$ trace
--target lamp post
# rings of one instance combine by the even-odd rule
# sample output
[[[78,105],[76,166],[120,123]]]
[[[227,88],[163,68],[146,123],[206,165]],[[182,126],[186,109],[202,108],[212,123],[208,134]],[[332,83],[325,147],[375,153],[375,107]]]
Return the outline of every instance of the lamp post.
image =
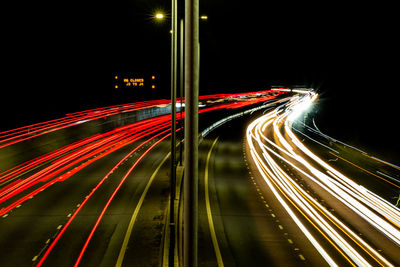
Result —
[[[175,237],[175,218],[174,209],[175,199],[176,177],[176,109],[177,65],[177,0],[172,0],[171,5],[171,140],[170,171],[170,213],[170,218],[169,225],[170,231],[169,258],[169,266],[174,266],[174,259]],[[154,17],[158,20],[163,20],[165,16],[163,13],[156,13]]]
[[[184,81],[184,20],[180,18],[180,58],[179,62],[180,66],[179,68],[180,72],[180,77],[179,75],[180,80],[179,84],[180,98],[180,127],[182,128],[181,132],[181,141],[179,147],[180,151],[179,152],[179,165],[182,166],[183,155],[183,141],[184,137],[183,116],[183,101]]]
[[[172,14],[171,19],[172,19],[171,28],[172,32],[171,41],[171,164],[171,168],[170,203],[170,235],[169,258],[169,266],[174,266],[174,259],[175,237],[175,215],[174,211],[176,182],[176,107],[177,65],[177,0],[172,0],[171,5]]]
[[[199,85],[199,60],[198,56],[199,38],[199,0],[185,0],[185,57],[184,61],[185,79],[185,118],[184,167],[184,221],[185,225],[184,230],[184,267],[197,267],[198,233],[198,107]]]
[[[184,248],[183,254],[185,267],[197,267],[198,255],[198,150],[198,107],[199,85],[199,19],[208,20],[208,16],[199,17],[199,0],[185,0],[185,17],[181,24],[181,37],[184,29],[184,39],[181,39],[181,55],[181,67],[181,77],[184,70],[185,115],[184,122],[184,156],[185,160],[184,165],[184,224],[185,224],[183,236]],[[169,266],[174,266],[174,242],[175,236],[174,207],[176,175],[176,143],[175,139],[176,119],[176,69],[177,63],[176,59],[177,35],[177,7],[176,0],[172,0],[171,55],[171,191],[170,214],[170,231]],[[156,15],[157,20],[165,17],[161,13]],[[182,92],[181,94],[181,110],[182,108]],[[184,49],[184,62],[182,61],[183,53]]]

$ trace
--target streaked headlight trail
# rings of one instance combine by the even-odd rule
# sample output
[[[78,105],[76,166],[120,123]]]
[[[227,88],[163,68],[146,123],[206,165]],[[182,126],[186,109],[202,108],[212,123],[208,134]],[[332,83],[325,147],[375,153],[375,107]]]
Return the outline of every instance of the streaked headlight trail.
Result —
[[[332,248],[344,258],[352,266],[373,266],[378,264],[382,266],[394,266],[391,262],[386,258],[366,240],[353,231],[350,226],[336,216],[310,194],[286,171],[281,167],[279,162],[283,162],[330,194],[338,201],[371,225],[397,246],[400,246],[400,210],[396,207],[346,176],[331,166],[315,154],[300,141],[292,130],[292,124],[317,98],[317,94],[312,91],[300,93],[292,98],[290,102],[279,107],[252,122],[247,128],[246,135],[251,157],[266,184],[293,220],[329,265],[334,266],[338,265],[331,254]],[[320,240],[325,240],[331,245],[330,249],[323,245]]]

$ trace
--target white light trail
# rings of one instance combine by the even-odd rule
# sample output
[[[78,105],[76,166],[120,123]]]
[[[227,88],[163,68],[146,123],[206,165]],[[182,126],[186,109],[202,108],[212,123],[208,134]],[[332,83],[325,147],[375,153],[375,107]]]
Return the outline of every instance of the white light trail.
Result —
[[[274,159],[278,158],[285,162],[300,173],[308,178],[349,208],[400,247],[400,210],[370,191],[356,183],[332,167],[305,147],[291,130],[291,125],[301,113],[310,107],[318,95],[312,91],[307,93],[301,92],[303,96],[295,95],[284,108],[278,108],[253,121],[247,128],[247,140],[253,160],[265,181],[267,185],[293,220],[329,265],[336,266],[335,262],[327,252],[299,219],[293,209],[297,209],[310,224],[352,265],[370,266],[372,262],[385,266],[393,266],[390,262],[344,223],[336,217],[308,193],[289,175],[284,171]],[[311,160],[300,155],[298,150],[308,156]],[[360,255],[359,251],[365,253]],[[326,173],[321,172],[322,168]]]

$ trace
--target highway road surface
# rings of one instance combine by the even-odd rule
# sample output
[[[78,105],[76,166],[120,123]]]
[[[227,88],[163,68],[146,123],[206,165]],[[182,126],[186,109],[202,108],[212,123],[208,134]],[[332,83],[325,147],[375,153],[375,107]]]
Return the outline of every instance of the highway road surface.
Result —
[[[5,131],[0,133],[0,248],[3,266],[78,266],[119,265],[154,266],[160,262],[160,248],[162,243],[169,188],[169,165],[170,108],[168,100],[155,100],[100,108],[68,114],[62,118]],[[201,96],[199,100],[200,114],[205,118],[217,119],[231,113],[242,111],[280,97],[281,93],[269,90],[258,92]],[[177,119],[182,116],[178,112]]]
[[[320,131],[311,116],[305,116],[319,96],[312,90],[281,89],[239,94],[221,94],[201,96],[199,100],[200,126],[202,134],[199,150],[199,266],[400,266],[400,167],[335,139]],[[156,100],[120,105],[67,114],[65,117],[0,133],[0,248],[3,266],[156,266],[165,265],[164,257],[168,249],[166,219],[168,218],[170,129],[169,100]],[[178,238],[177,249],[182,247],[182,239]],[[177,130],[179,135],[182,126],[178,123]],[[183,227],[181,219],[177,229]]]
[[[335,266],[349,265],[358,266],[395,266],[400,264],[400,211],[391,197],[395,196],[399,191],[398,167],[383,161],[331,138],[314,129],[312,135],[319,135],[319,141],[303,131],[311,129],[298,118],[318,97],[314,92],[305,92],[292,98],[286,106],[271,111],[251,122],[246,131],[249,155],[266,185],[309,242],[327,264]],[[306,146],[313,142],[314,151]],[[387,193],[379,195],[383,190]],[[308,255],[303,255],[306,260]]]
[[[313,92],[301,92],[287,103],[264,110],[262,114],[251,114],[244,120],[233,121],[210,134],[202,145],[200,192],[199,258],[201,266],[294,266],[298,265],[319,266],[398,266],[400,262],[400,249],[399,245],[400,229],[399,219],[400,167],[375,157],[359,149],[334,139],[319,131],[312,118],[304,116],[318,96]]]

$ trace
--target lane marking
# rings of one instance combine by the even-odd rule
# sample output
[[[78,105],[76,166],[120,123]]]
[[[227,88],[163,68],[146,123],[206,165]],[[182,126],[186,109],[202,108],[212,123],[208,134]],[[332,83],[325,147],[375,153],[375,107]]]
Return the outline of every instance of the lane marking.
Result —
[[[150,178],[143,192],[135,209],[133,213],[126,233],[124,239],[118,258],[115,266],[118,267],[122,266],[122,264],[125,254],[129,241],[133,228],[135,222],[145,197],[146,196],[149,189],[158,172],[162,166],[169,157],[170,155],[170,151],[164,158],[158,166]]]
[[[215,252],[218,266],[220,267],[224,266],[220,250],[217,239],[213,222],[210,204],[209,195],[208,176],[209,162],[211,155],[213,149],[219,137],[217,137],[214,141],[208,153],[205,168],[204,182],[205,190],[205,195],[206,209],[209,226],[211,237]]]
[[[120,188],[127,177],[133,170],[135,167],[141,160],[152,148],[170,135],[170,133],[162,137],[144,152],[144,155],[140,156],[131,168],[125,175],[107,203],[100,215],[88,238],[85,243],[77,260],[74,266],[78,266],[81,259],[92,237],[104,214],[107,209],[113,198]],[[70,218],[64,227],[61,229],[59,234],[55,236],[53,241],[40,260],[37,266],[38,267],[42,266],[43,263],[49,254],[68,227],[72,222],[79,212],[85,205],[90,198],[86,198],[82,203],[77,205],[78,207],[74,213]],[[102,185],[106,178],[104,177],[89,194],[91,196],[95,193],[98,188]],[[150,141],[146,140],[133,150],[127,154],[127,156],[133,153],[140,147],[144,145]],[[166,130],[161,132],[150,138],[151,140],[165,133],[170,130]],[[107,176],[119,165],[121,161],[107,174]]]

